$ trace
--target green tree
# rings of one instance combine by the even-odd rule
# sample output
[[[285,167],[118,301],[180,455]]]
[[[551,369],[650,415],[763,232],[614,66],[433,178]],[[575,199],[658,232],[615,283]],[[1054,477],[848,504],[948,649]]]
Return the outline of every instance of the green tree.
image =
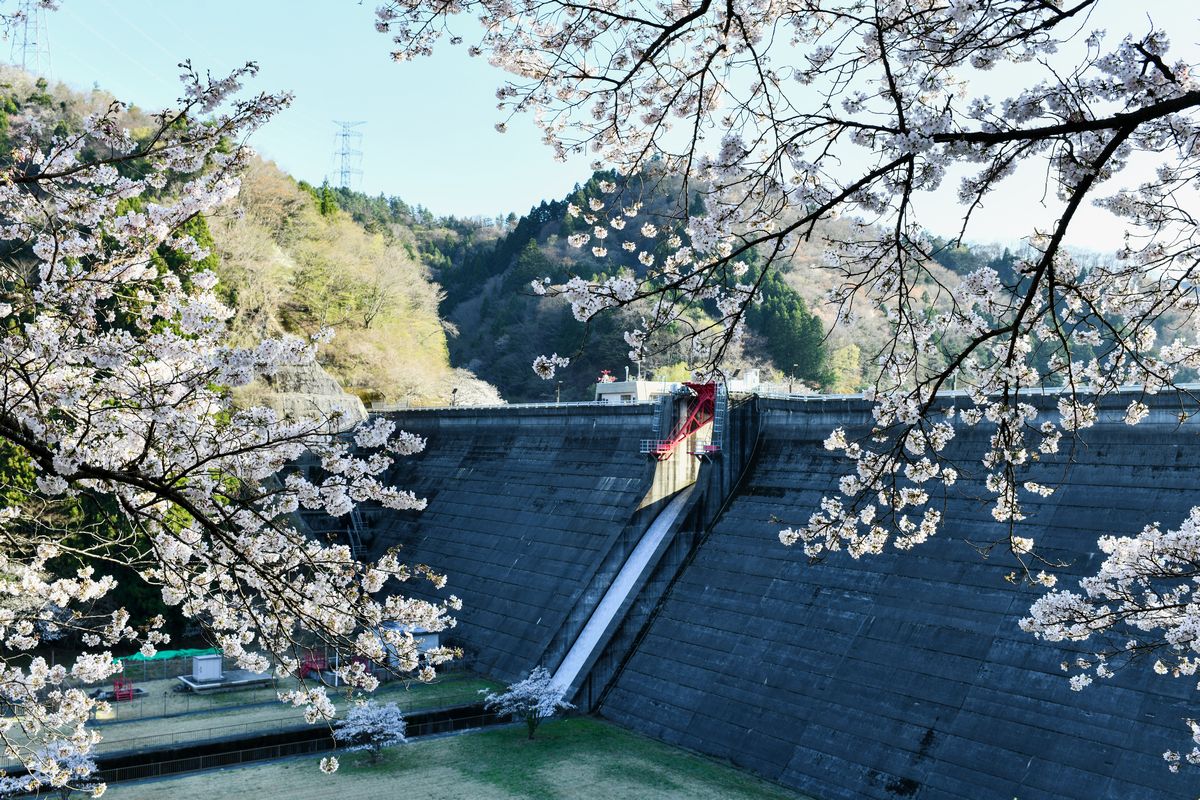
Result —
[[[766,275],[760,286],[762,302],[749,307],[746,317],[748,326],[765,339],[767,352],[777,367],[798,379],[820,386],[827,386],[832,382],[824,331],[820,319],[810,312],[805,302],[784,280],[775,270]],[[756,264],[751,270],[748,282],[758,279]]]
[[[861,360],[861,350],[857,344],[852,343],[833,351],[830,357],[829,368],[831,375],[830,390],[835,393],[853,393],[861,390],[864,382]]]
[[[339,207],[336,199],[327,182],[321,186],[318,198],[318,208],[321,215],[325,217],[331,216],[336,213]]]

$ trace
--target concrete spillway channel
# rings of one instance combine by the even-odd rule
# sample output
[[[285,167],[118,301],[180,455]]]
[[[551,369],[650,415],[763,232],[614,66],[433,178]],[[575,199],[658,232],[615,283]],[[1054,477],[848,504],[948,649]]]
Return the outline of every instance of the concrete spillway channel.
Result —
[[[619,620],[619,612],[633,600],[632,596],[646,571],[653,568],[653,557],[681,517],[693,489],[689,486],[677,494],[652,522],[615,577],[554,674],[553,684],[563,690],[564,698],[572,697],[588,668],[595,661]]]

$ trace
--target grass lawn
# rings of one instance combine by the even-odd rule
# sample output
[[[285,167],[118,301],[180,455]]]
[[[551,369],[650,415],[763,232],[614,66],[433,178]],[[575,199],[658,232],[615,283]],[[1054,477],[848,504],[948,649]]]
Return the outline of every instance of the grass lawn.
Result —
[[[534,741],[527,741],[523,725],[416,742],[387,751],[378,766],[365,765],[362,754],[340,753],[341,769],[332,776],[321,775],[314,756],[145,782],[111,785],[106,796],[119,800],[147,800],[169,796],[173,800],[210,800],[214,797],[237,798],[287,798],[291,800],[326,800],[330,798],[373,798],[418,797],[424,800],[512,800],[516,798],[599,800],[628,797],[638,800],[803,800],[801,796],[720,763],[669,746],[596,719],[579,717],[543,724]]]
[[[96,752],[149,748],[214,738],[275,731],[304,724],[302,709],[285,706],[277,701],[276,689],[269,688],[265,691],[258,690],[200,696],[197,700],[204,701],[191,706],[192,710],[207,713],[187,713],[177,710],[179,716],[133,719],[102,724],[95,727],[103,738]],[[382,686],[370,696],[382,703],[395,702],[404,710],[435,708],[481,701],[480,689],[497,690],[502,685],[462,673],[451,673],[428,684],[413,682],[407,685],[399,681]],[[338,701],[340,712],[345,710],[345,700]],[[262,705],[237,705],[237,703],[266,703]]]

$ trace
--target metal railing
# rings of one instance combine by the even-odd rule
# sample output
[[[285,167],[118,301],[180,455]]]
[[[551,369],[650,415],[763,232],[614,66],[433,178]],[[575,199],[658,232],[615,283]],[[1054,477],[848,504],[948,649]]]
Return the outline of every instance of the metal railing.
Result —
[[[837,394],[766,392],[750,392],[764,399],[781,399],[816,402],[847,400],[864,400],[868,399],[864,393]],[[1087,385],[1078,385],[1073,390],[1067,386],[1051,386],[1021,387],[1020,393],[1027,395],[1053,396],[1074,391],[1081,395],[1095,394],[1098,387]],[[1200,383],[1181,383],[1159,389],[1155,394],[1160,396],[1173,391],[1200,392]],[[1104,394],[1135,394],[1146,391],[1140,383],[1104,389]],[[972,391],[964,389],[942,389],[937,393],[937,397],[954,398],[971,396]]]
[[[294,742],[279,743],[203,755],[134,764],[100,770],[100,774],[105,781],[112,783],[159,777],[169,775],[200,771],[292,756],[318,753],[330,750],[334,745],[332,737]]]
[[[720,451],[725,429],[728,423],[728,411],[729,397],[726,389],[723,385],[718,387],[715,400],[710,443],[704,450],[709,453]]]
[[[145,753],[146,759],[128,763],[122,757],[115,765],[106,766],[101,755],[100,774],[103,779],[113,783],[207,770],[291,756],[311,754],[329,751],[336,745],[328,728],[314,728],[302,724],[303,730],[282,731],[279,735],[291,740],[168,759],[153,759],[154,751]],[[490,712],[478,710],[430,720],[410,720],[408,734],[410,738],[501,724],[507,721]]]
[[[603,401],[582,401],[531,403],[510,403],[478,405],[432,406],[408,406],[400,404],[372,404],[367,407],[368,412],[375,413],[420,411],[444,411],[454,409],[481,410],[514,409],[543,409],[569,407],[621,407],[653,405],[655,401],[644,400],[636,400],[627,402],[615,403]]]
[[[266,720],[206,726],[119,739],[102,740],[96,751],[99,756],[116,752],[127,753],[163,749],[169,746],[181,744],[193,745],[213,740],[236,738],[240,735],[269,736],[292,730],[309,728],[301,714],[297,713],[289,716]]]

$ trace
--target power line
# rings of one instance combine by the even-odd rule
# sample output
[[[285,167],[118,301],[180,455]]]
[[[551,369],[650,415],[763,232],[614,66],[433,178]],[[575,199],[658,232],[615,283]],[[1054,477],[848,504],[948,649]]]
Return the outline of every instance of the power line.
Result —
[[[26,71],[34,74],[48,76],[51,68],[50,50],[45,8],[40,0],[18,0],[18,8],[12,19],[10,61]]]
[[[361,146],[364,133],[355,129],[366,124],[366,121],[340,121],[334,120],[334,124],[340,127],[335,137],[335,145],[334,158],[337,165],[337,185],[344,188],[353,188],[351,184],[354,179],[362,176],[361,162],[362,158]]]

